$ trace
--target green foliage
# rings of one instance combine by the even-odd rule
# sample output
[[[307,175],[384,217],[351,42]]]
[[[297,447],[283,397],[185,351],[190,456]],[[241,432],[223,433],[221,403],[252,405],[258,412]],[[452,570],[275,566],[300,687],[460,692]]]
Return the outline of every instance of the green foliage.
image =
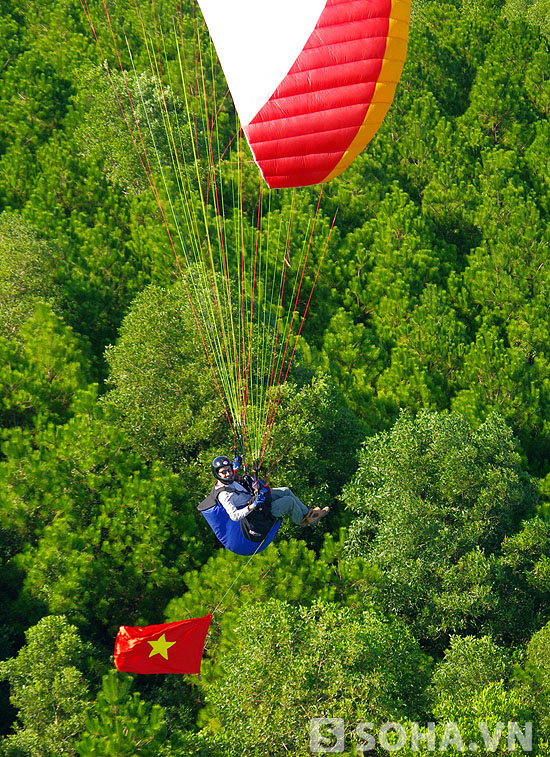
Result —
[[[358,474],[346,489],[344,501],[356,514],[349,531],[349,549],[375,562],[384,571],[384,589],[380,598],[385,607],[414,621],[418,633],[436,638],[443,632],[479,628],[479,623],[491,617],[493,603],[489,596],[491,582],[487,580],[491,557],[507,545],[506,539],[514,533],[521,517],[532,511],[535,500],[534,488],[523,473],[511,433],[500,417],[493,415],[476,431],[460,415],[441,415],[424,411],[415,419],[403,413],[390,432],[368,439],[361,451]],[[472,590],[477,584],[480,594]]]
[[[171,696],[165,706],[147,701],[146,697],[149,692],[131,692],[133,686],[139,682],[138,678],[112,670],[103,676],[102,687],[95,702],[88,710],[80,740],[76,745],[76,753],[81,757],[122,757],[126,755],[148,755],[152,757],[180,757],[184,755],[196,755],[200,757],[210,757],[214,754],[225,754],[226,738],[221,734],[214,734],[193,728],[187,729],[180,720],[179,727],[171,728],[169,711],[178,700],[184,687],[179,677],[172,677]]]
[[[446,112],[454,115],[461,113],[467,104],[469,91],[478,67],[483,60],[487,43],[491,38],[498,11],[491,3],[464,2],[459,4],[452,2],[425,2],[414,8],[409,52],[403,77],[405,86],[413,82],[415,86],[413,91],[429,91],[439,101]]]
[[[148,281],[149,257],[139,260],[128,244],[129,226],[129,201],[121,191],[106,186],[100,167],[91,160],[83,157],[73,143],[61,134],[40,149],[36,161],[40,171],[24,214],[34,227],[41,229],[44,237],[60,248],[60,257],[56,272],[56,278],[63,292],[64,317],[74,330],[86,336],[90,342],[97,362],[101,361],[105,345],[114,340],[121,319],[133,296]]]
[[[347,404],[358,417],[364,418],[370,428],[377,428],[381,423],[372,402],[374,393],[371,383],[380,369],[380,350],[373,342],[372,332],[360,322],[355,322],[349,312],[341,307],[332,318],[325,332],[321,353],[317,360],[325,372],[329,374],[344,396]]]
[[[396,620],[387,620],[376,613],[318,603],[306,608],[273,599],[243,611],[236,621],[234,642],[224,655],[223,668],[215,685],[205,689],[215,720],[211,724],[231,733],[234,741],[227,754],[281,753],[285,750],[297,754],[309,754],[308,730],[310,718],[316,715],[342,717],[353,723],[361,719],[380,722],[418,713],[422,709],[418,693],[426,683],[427,660],[404,625]]]
[[[226,550],[220,550],[198,571],[187,573],[184,578],[188,590],[184,595],[171,601],[166,610],[168,620],[200,616],[220,605],[224,612],[215,613],[207,644],[209,659],[203,666],[203,675],[208,680],[215,680],[219,665],[218,650],[230,648],[234,640],[235,613],[250,605],[262,604],[271,597],[289,603],[306,606],[319,601],[357,608],[370,606],[376,593],[378,573],[361,558],[352,560],[344,558],[344,531],[337,540],[327,533],[318,555],[298,540],[279,541],[249,561]]]
[[[151,705],[141,699],[139,693],[130,694],[132,680],[130,676],[111,671],[103,677],[102,688],[92,711],[86,714],[85,729],[80,740],[76,746],[76,753],[82,757],[123,757],[123,755],[143,755],[143,757],[156,757],[161,753],[160,748],[167,737],[162,708],[158,705]]]
[[[78,340],[72,330],[54,313],[48,304],[37,302],[32,314],[21,326],[16,339],[12,340],[0,335],[0,418],[3,426],[8,428],[16,426],[42,428],[49,423],[60,423],[71,417],[78,402],[79,392],[86,390],[88,386],[86,379],[86,362]]]
[[[357,453],[362,437],[362,428],[331,381],[322,375],[318,375],[300,387],[288,381],[281,390],[276,422],[266,457],[266,467],[271,485],[287,485],[309,506],[332,506],[331,525],[335,529],[340,523],[336,498],[344,483],[350,479],[356,466]],[[290,531],[295,535],[299,532],[299,526]]]
[[[550,590],[550,524],[536,517],[526,521],[517,533],[503,541],[500,554],[490,575],[490,579],[494,584],[499,598],[492,621],[493,630],[499,634],[511,634],[525,640],[537,629],[550,619],[547,597]]]
[[[461,379],[467,387],[458,392],[452,403],[453,410],[465,415],[473,423],[477,423],[491,412],[497,411],[509,420],[521,435],[525,446],[529,451],[532,445],[531,439],[538,433],[538,454],[543,453],[548,449],[548,429],[545,421],[546,409],[550,399],[550,366],[545,357],[527,353],[520,347],[507,347],[504,340],[499,337],[497,328],[483,327],[477,333],[475,344],[470,345],[464,357],[464,367]]]
[[[515,690],[510,690],[500,681],[492,683],[472,693],[468,700],[456,699],[452,694],[441,696],[434,708],[434,715],[437,719],[431,730],[431,737],[426,729],[417,727],[416,743],[412,740],[401,752],[408,757],[433,754],[434,750],[453,754],[471,750],[478,750],[483,754],[506,755],[523,747],[523,751],[546,757],[545,750],[532,752],[531,714],[525,705],[519,692]]]
[[[478,146],[522,146],[529,141],[530,128],[521,129],[519,125],[532,123],[536,118],[524,83],[526,71],[534,53],[540,45],[540,39],[536,33],[524,25],[520,27],[510,27],[505,23],[499,22],[498,33],[494,34],[486,50],[486,58],[478,69],[469,95],[469,106],[460,123],[470,129],[469,136],[470,144]],[[507,64],[514,55],[514,65],[511,69]],[[522,39],[518,49],[518,38]]]
[[[13,336],[24,321],[31,316],[37,300],[49,300],[54,306],[60,292],[54,283],[54,257],[50,246],[39,237],[36,231],[15,214],[3,213],[0,216],[0,332],[9,337]]]
[[[47,140],[60,125],[66,112],[72,89],[71,83],[58,72],[49,60],[44,60],[39,50],[31,48],[21,53],[6,70],[1,80],[0,88],[3,110],[10,110],[10,129],[7,121],[3,121],[3,126],[0,130],[0,141],[4,143],[10,141],[16,144],[26,152],[33,153],[40,144]],[[20,81],[26,82],[27,86],[25,97],[18,96]]]
[[[194,517],[178,479],[157,462],[149,467],[128,449],[126,438],[113,422],[106,408],[80,414],[62,427],[50,426],[39,435],[32,437],[17,431],[8,436],[3,446],[6,459],[0,466],[0,487],[2,494],[3,531],[15,563],[25,570],[24,594],[45,603],[51,612],[65,612],[102,641],[114,633],[121,619],[130,624],[148,618],[153,621],[161,608],[179,587],[179,571],[194,567],[202,552],[201,540],[194,535],[191,521]]]
[[[550,108],[547,0],[415,1],[408,57],[394,104],[374,140],[342,176],[325,186],[298,303],[289,284],[282,306],[302,313],[321,257],[323,264],[302,330],[295,369],[283,391],[264,469],[273,484],[289,484],[307,504],[331,504],[331,514],[319,529],[285,528],[286,540],[249,561],[214,548],[214,538],[194,509],[209,487],[208,459],[233,443],[189,305],[173,283],[179,276],[166,229],[177,242],[177,223],[162,215],[131,138],[166,164],[158,200],[177,190],[162,108],[183,125],[184,177],[194,170],[186,127],[192,122],[200,150],[208,141],[200,126],[206,102],[221,104],[212,149],[222,152],[233,137],[234,109],[208,42],[200,59],[212,78],[202,93],[191,29],[208,38],[191,0],[180,3],[187,84],[180,83],[170,3],[136,6],[126,0],[108,4],[124,71],[136,66],[128,81],[138,123],[133,121],[101,1],[88,3],[103,50],[98,49],[79,0],[7,0],[0,4],[0,341],[0,544],[2,632],[13,706],[2,705],[3,730],[20,713],[0,751],[11,755],[76,753],[117,754],[201,755],[306,753],[308,717],[343,713],[351,725],[370,717],[435,719],[438,747],[448,719],[458,722],[464,746],[481,742],[477,721],[485,719],[491,736],[500,722],[534,720],[536,755],[550,755],[547,647],[550,581],[549,469],[548,220],[550,209]],[[94,704],[79,671],[87,654],[95,676],[104,672],[117,624],[155,622],[203,614],[221,601],[209,635],[202,687],[141,676],[132,695],[127,679],[111,672]],[[307,247],[318,190],[263,193],[266,227],[255,237],[258,172],[244,146],[242,173],[227,152],[217,175],[227,234],[243,208],[245,246],[265,252],[265,270],[298,271],[299,251]],[[152,71],[141,25],[157,35],[153,12],[163,20],[165,86]],[[201,212],[199,185],[208,186],[203,158],[187,199],[175,201],[180,220],[188,207]],[[63,612],[96,647],[88,650],[65,620],[44,617],[16,658],[26,628],[47,612]],[[201,246],[207,230],[217,239],[218,216],[209,184],[206,216],[193,232]],[[348,542],[360,556],[344,557],[343,542],[322,533],[349,524]],[[411,633],[437,658],[432,682]],[[106,72],[105,58],[131,127],[129,133]],[[107,344],[111,392],[103,402]],[[525,659],[510,680],[509,660],[520,658],[526,644]],[[280,236],[293,208],[288,250]],[[365,433],[369,435],[357,471],[357,448]],[[538,508],[534,488],[526,472],[540,480]],[[269,295],[262,274],[256,292]],[[324,240],[336,212],[330,245]]]
[[[491,684],[507,680],[510,672],[510,656],[506,649],[497,646],[489,636],[475,637],[463,637],[453,636],[450,640],[450,645],[445,652],[444,658],[436,667],[433,677],[433,683],[436,697],[440,700],[444,697],[452,697],[457,706],[461,705],[466,706],[471,697]]]
[[[428,220],[421,215],[407,194],[394,185],[379,205],[375,216],[365,224],[361,232],[362,245],[357,249],[357,233],[349,240],[348,265],[345,270],[349,280],[343,301],[351,311],[365,316],[370,315],[382,343],[391,337],[393,330],[401,323],[409,309],[417,300],[427,282],[439,283],[445,280],[454,251],[439,240],[436,229]],[[351,306],[356,301],[357,308]]]
[[[141,192],[149,187],[146,171],[158,170],[160,164],[170,173],[172,144],[165,127],[167,118],[178,125],[178,141],[183,140],[185,144],[182,155],[185,162],[183,166],[191,170],[193,166],[193,156],[188,112],[185,105],[169,87],[164,87],[151,74],[130,72],[110,71],[106,66],[83,72],[79,95],[74,102],[85,111],[82,125],[75,136],[83,146],[85,156],[95,156],[104,167],[105,175],[109,181],[119,185],[126,191]]]
[[[467,700],[459,699],[452,695],[441,697],[434,709],[435,716],[442,722],[455,722],[465,745],[471,743],[485,733],[485,743],[488,750],[497,754],[509,754],[508,740],[505,732],[509,724],[516,723],[521,731],[525,731],[525,722],[530,720],[530,713],[525,706],[519,691],[509,690],[499,681],[488,685],[477,691]],[[499,745],[494,750],[488,745],[492,742]],[[480,724],[486,724],[482,731]]]
[[[11,701],[18,709],[18,720],[14,725],[14,733],[3,740],[3,754],[15,757],[28,754],[39,754],[48,757],[60,754],[75,755],[75,738],[83,728],[85,711],[89,705],[88,688],[83,678],[82,671],[85,659],[90,650],[80,639],[77,629],[68,623],[65,617],[52,615],[44,618],[26,633],[27,642],[16,657],[0,663],[0,676],[9,681],[11,688]]]
[[[170,289],[148,287],[138,297],[122,325],[118,344],[107,351],[107,358],[110,368],[109,382],[112,387],[107,399],[120,413],[124,427],[134,441],[138,450],[148,459],[160,457],[176,468],[182,467],[190,455],[197,452],[205,442],[220,437],[224,416],[214,380],[183,285],[179,284]]]
[[[510,420],[531,458],[542,460],[547,456],[546,408],[548,404],[548,388],[549,364],[546,341],[542,336],[547,327],[546,293],[548,286],[544,264],[548,249],[540,213],[533,196],[525,196],[517,171],[514,154],[510,151],[495,150],[485,155],[479,179],[482,202],[477,211],[477,222],[486,229],[487,238],[470,256],[463,274],[468,310],[475,313],[480,325],[475,338],[465,353],[463,369],[458,375],[460,389],[452,401],[453,407],[469,415],[472,420],[485,417],[490,410],[496,410]]]
[[[403,407],[416,411],[423,407],[438,410],[444,409],[455,387],[457,371],[462,364],[462,354],[466,338],[466,329],[450,305],[445,291],[428,284],[423,291],[418,304],[411,310],[408,318],[396,331],[397,345],[392,349],[389,367],[380,375],[377,386],[379,395],[396,408]]]
[[[534,635],[528,643],[525,663],[526,683],[527,694],[536,716],[541,738],[550,740],[550,623],[548,623]]]
[[[488,636],[464,638],[453,636],[441,662],[436,665],[432,678],[432,692],[434,697],[433,714],[436,719],[432,724],[430,736],[426,728],[414,728],[408,723],[408,733],[416,732],[416,743],[413,736],[405,746],[404,753],[408,756],[414,754],[426,755],[437,749],[447,751],[454,745],[457,750],[468,749],[470,744],[476,744],[481,749],[485,746],[485,753],[507,754],[514,744],[514,732],[522,736],[528,736],[531,713],[521,692],[510,682],[511,664],[511,654],[504,648],[499,646]]]
[[[531,25],[540,28],[541,32],[550,38],[550,5],[548,0],[507,0],[504,7],[504,12],[507,17],[512,20],[522,20]]]

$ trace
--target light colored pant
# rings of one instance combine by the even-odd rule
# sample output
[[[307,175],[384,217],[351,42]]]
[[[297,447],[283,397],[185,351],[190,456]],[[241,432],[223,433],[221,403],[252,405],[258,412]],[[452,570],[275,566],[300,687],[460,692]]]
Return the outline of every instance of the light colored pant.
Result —
[[[271,511],[274,517],[279,518],[287,514],[293,522],[299,525],[308,512],[308,507],[304,505],[288,487],[277,487],[272,489],[272,496]]]

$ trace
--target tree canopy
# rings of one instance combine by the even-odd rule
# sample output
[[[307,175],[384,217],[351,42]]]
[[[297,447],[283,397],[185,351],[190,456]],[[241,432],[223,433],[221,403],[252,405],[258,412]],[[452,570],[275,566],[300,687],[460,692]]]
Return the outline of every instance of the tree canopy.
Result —
[[[5,0],[0,5],[0,440],[0,752],[13,757],[71,755],[310,755],[310,718],[343,718],[345,754],[359,753],[371,732],[378,752],[407,734],[400,753],[455,752],[476,743],[479,753],[507,753],[510,734],[524,738],[532,723],[532,755],[550,755],[550,308],[550,85],[549,0],[415,1],[407,59],[392,107],[373,141],[342,175],[322,187],[267,193],[235,122],[234,106],[195,2],[165,3],[108,2],[112,35],[102,2]],[[284,523],[274,544],[250,561],[221,549],[195,508],[212,487],[211,460],[237,443],[198,324],[211,329],[231,324],[232,351],[244,334],[263,357],[248,407],[259,418],[262,394],[276,418],[265,444],[262,474],[272,485],[288,485],[309,506],[330,506],[330,515],[315,529]],[[113,642],[119,625],[143,626],[200,616],[213,611],[200,680],[190,676],[140,676],[113,671]],[[184,257],[191,246],[220,258],[194,279],[200,297],[232,288],[240,297],[212,312],[195,308],[179,272],[200,271]],[[221,244],[237,265],[225,272]]]

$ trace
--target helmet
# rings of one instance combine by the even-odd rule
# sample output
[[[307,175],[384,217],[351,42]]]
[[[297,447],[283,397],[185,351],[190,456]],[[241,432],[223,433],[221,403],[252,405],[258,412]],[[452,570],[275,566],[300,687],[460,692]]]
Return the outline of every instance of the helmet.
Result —
[[[225,482],[230,483],[234,480],[234,475],[232,466],[231,462],[228,457],[224,456],[218,456],[213,459],[212,464],[212,471],[214,476],[217,480]],[[220,476],[219,472],[220,468],[230,467],[232,473],[230,477],[224,477]]]

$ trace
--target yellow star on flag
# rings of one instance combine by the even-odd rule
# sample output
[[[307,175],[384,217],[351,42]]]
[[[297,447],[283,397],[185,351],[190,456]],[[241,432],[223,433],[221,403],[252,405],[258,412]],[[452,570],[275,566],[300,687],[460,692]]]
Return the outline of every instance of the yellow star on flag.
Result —
[[[168,642],[165,637],[164,633],[156,640],[147,642],[153,647],[149,655],[149,658],[157,654],[159,654],[168,661],[168,649],[177,642]]]

